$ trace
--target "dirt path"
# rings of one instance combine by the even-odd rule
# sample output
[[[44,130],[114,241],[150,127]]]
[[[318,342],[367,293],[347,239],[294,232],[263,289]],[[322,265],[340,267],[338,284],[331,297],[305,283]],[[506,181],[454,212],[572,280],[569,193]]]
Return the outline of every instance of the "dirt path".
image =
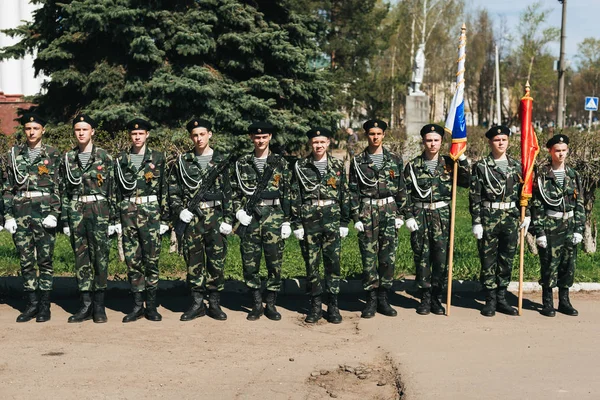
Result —
[[[143,320],[129,324],[120,323],[124,309],[129,307],[128,299],[115,299],[109,306],[107,324],[67,324],[66,320],[77,304],[69,300],[52,306],[52,321],[44,324],[13,322],[23,302],[0,304],[0,392],[2,399],[172,398],[189,399],[399,399],[442,399],[521,398],[536,399],[599,398],[598,359],[600,324],[600,295],[574,295],[573,304],[580,309],[581,317],[571,318],[562,315],[550,320],[528,309],[522,318],[497,317],[489,320],[479,316],[476,301],[468,296],[458,300],[451,317],[419,317],[412,308],[417,302],[403,293],[392,298],[399,310],[399,318],[358,319],[361,304],[352,297],[342,300],[344,322],[337,326],[322,322],[315,326],[303,325],[304,298],[282,299],[283,321],[273,323],[264,318],[254,323],[247,322],[245,310],[238,306],[245,298],[230,294],[226,303],[229,320],[223,323],[205,317],[185,324],[177,319],[188,303],[182,298],[165,298],[161,309],[164,319],[160,324]]]

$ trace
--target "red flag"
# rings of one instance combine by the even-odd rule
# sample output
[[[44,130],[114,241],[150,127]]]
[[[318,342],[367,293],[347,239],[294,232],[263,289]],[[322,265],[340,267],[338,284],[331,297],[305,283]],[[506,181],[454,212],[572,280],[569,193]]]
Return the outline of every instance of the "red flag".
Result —
[[[520,106],[521,124],[521,157],[522,167],[523,185],[521,195],[520,205],[526,207],[532,195],[533,179],[533,169],[535,164],[535,160],[539,151],[539,146],[536,134],[532,124],[532,111],[533,99],[530,95],[530,85],[527,81],[525,95],[521,100]]]

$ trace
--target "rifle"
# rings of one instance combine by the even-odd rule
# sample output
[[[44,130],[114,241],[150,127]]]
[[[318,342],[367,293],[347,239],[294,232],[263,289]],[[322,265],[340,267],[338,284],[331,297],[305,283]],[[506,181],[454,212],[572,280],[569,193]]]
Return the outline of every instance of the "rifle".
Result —
[[[257,213],[256,208],[257,203],[261,200],[260,195],[264,190],[270,181],[275,169],[276,164],[280,160],[281,156],[272,153],[268,158],[266,166],[261,179],[252,196],[248,200],[243,208],[244,211],[249,215],[259,214]],[[248,226],[240,224],[236,232],[239,237],[242,238],[247,234]]]
[[[234,154],[232,152],[226,159],[211,169],[203,180],[202,184],[196,192],[192,199],[187,203],[187,209],[200,217],[201,213],[199,206],[203,199],[207,191],[211,188],[218,177],[229,165],[230,161],[234,158]],[[188,225],[188,224],[178,218],[173,229],[178,237],[182,237]]]

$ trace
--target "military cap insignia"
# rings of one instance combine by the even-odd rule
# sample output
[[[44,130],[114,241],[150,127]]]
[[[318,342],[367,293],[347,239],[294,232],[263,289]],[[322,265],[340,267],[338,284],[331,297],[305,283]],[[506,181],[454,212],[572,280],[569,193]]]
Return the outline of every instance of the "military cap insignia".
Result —
[[[150,183],[151,181],[154,177],[153,173],[149,171],[144,174],[144,178],[146,179],[146,183]]]
[[[198,126],[198,121],[194,121],[194,126]]]
[[[46,165],[41,165],[39,166],[38,167],[38,173],[40,176],[49,174],[49,171]]]
[[[395,178],[395,174],[394,170],[390,170],[389,173],[390,173],[390,177],[393,179]]]
[[[30,120],[32,122],[36,119],[34,117],[30,117],[29,121]]]
[[[376,127],[378,127],[378,123],[376,122],[374,122],[373,126]]]
[[[139,124],[135,124],[134,126],[136,130],[137,129],[139,128]]]
[[[559,140],[561,142],[565,141],[564,140],[563,137],[560,137]]]
[[[103,178],[102,174],[98,173],[97,176],[98,186],[102,186],[104,182],[104,178]]]
[[[330,177],[327,182],[327,184],[331,186],[332,188],[336,189],[336,186],[337,182],[336,178],[332,177]]]
[[[500,133],[503,131],[501,129],[497,129],[497,132]]]
[[[257,129],[257,133],[260,134],[262,133],[262,129],[258,128],[260,129]]]
[[[276,174],[274,177],[273,182],[274,186],[278,187],[279,186],[279,182],[281,178],[281,176],[280,174]],[[259,132],[260,134],[260,129],[258,130]]]
[[[431,131],[435,131],[435,126],[431,126]]]
[[[316,131],[316,135],[320,135],[322,133],[320,131]]]
[[[86,119],[83,117],[84,116],[80,117],[80,121],[84,121]]]

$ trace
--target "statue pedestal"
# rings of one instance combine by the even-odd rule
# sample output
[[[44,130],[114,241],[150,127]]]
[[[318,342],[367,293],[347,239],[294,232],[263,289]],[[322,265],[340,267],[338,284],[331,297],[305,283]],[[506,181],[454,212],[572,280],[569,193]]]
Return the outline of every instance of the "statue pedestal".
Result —
[[[410,147],[414,147],[412,143],[420,144],[421,140],[420,131],[422,127],[430,122],[429,119],[430,108],[429,97],[424,93],[419,95],[413,94],[406,97],[406,106],[405,123],[407,135],[407,143]],[[416,150],[418,152],[419,148],[418,146]],[[411,154],[414,150],[413,151],[409,151]]]

